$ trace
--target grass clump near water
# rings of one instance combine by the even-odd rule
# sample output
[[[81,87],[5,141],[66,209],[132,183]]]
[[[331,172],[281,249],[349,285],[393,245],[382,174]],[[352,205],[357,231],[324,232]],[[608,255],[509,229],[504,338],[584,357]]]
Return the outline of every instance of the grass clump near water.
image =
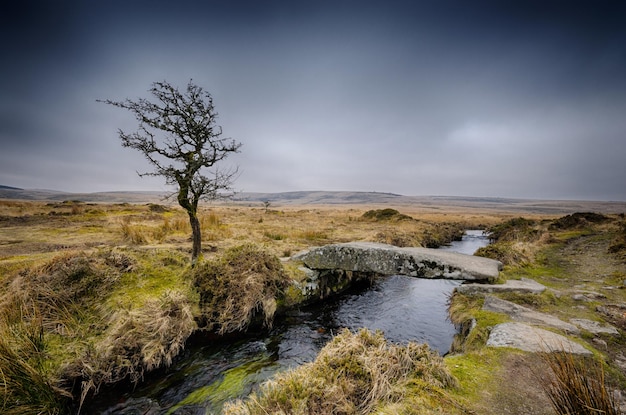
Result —
[[[70,252],[57,256],[43,265],[25,269],[9,278],[0,297],[0,400],[3,413],[29,413],[54,414],[63,413],[71,394],[69,388],[62,385],[66,379],[62,374],[61,363],[76,351],[69,345],[86,340],[92,332],[102,330],[102,321],[97,317],[98,297],[104,297],[120,277],[120,267],[126,266],[126,261],[104,252],[90,255],[80,252]]]
[[[258,393],[254,393],[244,401],[227,404],[223,413],[230,415],[250,415],[274,413],[287,414],[356,414],[389,413],[421,414],[438,413],[447,409],[454,410],[457,406],[448,394],[447,389],[455,387],[457,383],[446,367],[442,358],[423,344],[409,343],[403,346],[388,343],[380,332],[375,333],[365,329],[353,334],[346,328],[322,349],[315,361],[304,365],[296,369],[281,373],[263,385]]]
[[[284,291],[290,285],[290,280],[277,257],[251,244],[246,244],[227,249],[221,257],[207,261],[193,268],[191,272],[194,286],[199,293],[200,317],[200,326],[206,330],[216,331],[220,334],[244,330],[260,316],[265,325],[271,326],[280,299],[284,298]]]
[[[173,272],[151,275],[150,270],[167,268],[154,263],[157,256],[109,248],[92,252],[65,252],[40,265],[28,267],[7,277],[0,298],[0,408],[2,413],[45,414],[66,413],[76,384],[81,395],[74,402],[81,401],[91,392],[97,392],[101,385],[128,379],[134,382],[141,380],[145,372],[170,364],[196,326],[190,292],[179,283],[179,290],[157,292],[153,286],[156,280],[175,280]],[[136,301],[131,304],[117,297],[132,291]]]

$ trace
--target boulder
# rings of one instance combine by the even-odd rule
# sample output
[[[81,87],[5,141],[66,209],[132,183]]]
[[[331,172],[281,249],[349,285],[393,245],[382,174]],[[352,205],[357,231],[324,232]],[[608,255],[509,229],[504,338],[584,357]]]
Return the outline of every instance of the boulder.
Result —
[[[508,280],[503,284],[478,284],[476,283],[464,284],[455,288],[457,292],[465,294],[480,294],[487,293],[510,292],[539,294],[546,290],[545,286],[531,279],[523,278],[519,280]]]
[[[589,332],[593,334],[604,334],[619,335],[619,331],[613,326],[609,325],[603,325],[599,322],[586,319],[570,319],[570,322],[574,324],[580,328]]]
[[[437,278],[479,281],[493,281],[497,278],[502,267],[502,263],[492,259],[427,248],[401,248],[386,244],[362,242],[350,242],[352,243],[335,244],[311,249],[293,256],[292,260],[301,261],[308,268],[316,270],[338,270],[381,275],[404,275],[425,278]]]
[[[561,335],[522,323],[514,322],[497,324],[491,332],[487,342],[487,346],[492,347],[509,347],[531,352],[557,352],[559,351],[576,354],[591,355],[591,352],[579,344]]]
[[[492,296],[486,296],[484,301],[483,310],[507,314],[512,320],[520,322],[546,326],[558,329],[573,334],[579,334],[579,329],[573,324],[567,323],[552,315],[539,312],[512,302],[508,301]]]

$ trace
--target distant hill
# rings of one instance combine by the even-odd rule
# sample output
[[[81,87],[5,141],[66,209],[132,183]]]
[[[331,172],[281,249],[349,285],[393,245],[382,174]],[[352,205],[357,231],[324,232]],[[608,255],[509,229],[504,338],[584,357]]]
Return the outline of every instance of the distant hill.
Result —
[[[109,192],[79,193],[74,193],[43,189],[23,189],[7,186],[0,185],[0,199],[6,199],[36,201],[60,201],[73,200],[85,202],[120,203],[139,203],[160,202],[164,198],[165,194],[161,192],[147,191],[143,192],[137,191],[131,192],[127,191]]]
[[[405,206],[413,208],[438,210],[443,208],[468,211],[473,210],[491,210],[516,214],[531,213],[555,215],[589,211],[604,213],[626,213],[626,202],[582,201],[544,200],[480,197],[438,196],[406,196],[392,193],[335,191],[296,191],[277,193],[238,193],[234,199],[223,203],[244,206],[255,206],[262,207],[268,200],[273,208],[293,206],[322,205],[338,206],[343,205],[377,206],[383,205],[400,207]],[[59,201],[74,200],[93,203],[164,203],[165,193],[152,191],[136,192],[125,191],[111,192],[75,193],[36,189],[23,189],[0,185],[0,199],[10,199],[40,201]]]

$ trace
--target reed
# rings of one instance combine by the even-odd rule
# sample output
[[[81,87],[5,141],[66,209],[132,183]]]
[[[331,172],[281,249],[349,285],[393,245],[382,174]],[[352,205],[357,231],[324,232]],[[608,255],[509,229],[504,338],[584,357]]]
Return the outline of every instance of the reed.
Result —
[[[542,377],[542,383],[555,411],[561,415],[620,415],[621,413],[612,391],[607,387],[603,366],[598,362],[589,358],[577,357],[570,353],[562,352],[542,353],[543,359],[551,369],[552,376]]]

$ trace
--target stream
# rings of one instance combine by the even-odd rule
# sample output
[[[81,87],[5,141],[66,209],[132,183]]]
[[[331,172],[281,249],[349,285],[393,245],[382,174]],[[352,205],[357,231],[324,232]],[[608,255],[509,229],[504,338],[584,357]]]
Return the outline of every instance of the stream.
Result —
[[[83,409],[82,413],[112,415],[219,414],[224,402],[239,397],[245,397],[261,383],[276,373],[314,360],[321,348],[344,327],[354,330],[364,327],[373,330],[381,330],[389,341],[399,343],[411,341],[424,342],[443,356],[449,349],[457,329],[448,321],[447,304],[449,296],[460,281],[420,279],[402,276],[391,276],[377,279],[370,287],[357,287],[325,303],[293,310],[276,321],[271,331],[237,340],[213,342],[192,341],[181,356],[167,369],[151,373],[143,383],[134,388],[119,386],[100,393]],[[440,249],[469,254],[488,244],[488,239],[481,231],[469,230],[462,239]]]

